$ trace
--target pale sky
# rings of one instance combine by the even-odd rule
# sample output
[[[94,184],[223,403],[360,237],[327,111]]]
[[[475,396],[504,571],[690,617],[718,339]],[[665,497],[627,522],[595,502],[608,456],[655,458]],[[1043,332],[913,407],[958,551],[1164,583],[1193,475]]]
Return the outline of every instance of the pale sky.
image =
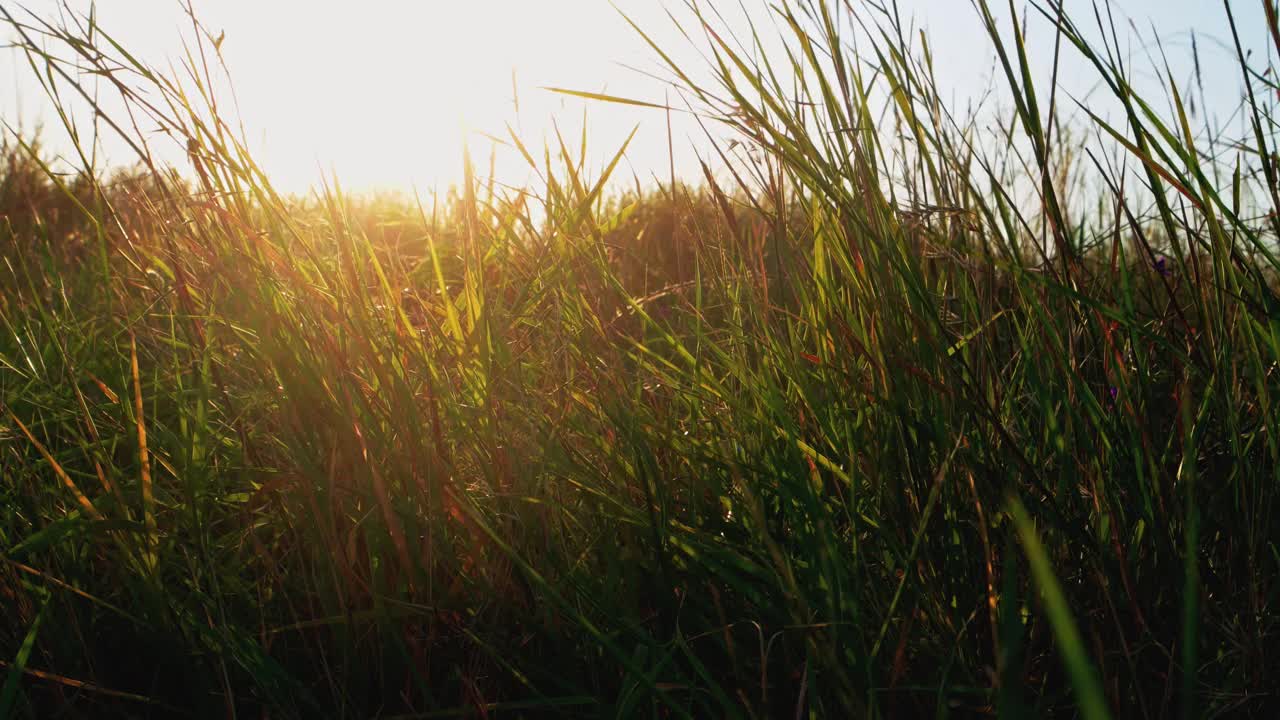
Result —
[[[478,133],[505,134],[504,122],[519,126],[526,141],[540,147],[553,117],[576,143],[585,106],[596,165],[640,122],[641,128],[622,171],[646,179],[668,176],[667,129],[664,113],[567,99],[538,88],[551,85],[662,102],[664,86],[624,66],[658,70],[657,58],[606,0],[192,0],[198,15],[214,34],[225,31],[224,50],[254,153],[281,190],[302,191],[332,170],[346,187],[360,190],[440,187],[461,176],[463,141],[469,142],[478,163],[486,163],[491,142]],[[1187,80],[1191,29],[1196,29],[1210,109],[1226,116],[1240,93],[1241,79],[1223,42],[1230,40],[1222,4],[1214,0],[1116,0],[1115,6],[1150,38],[1152,25]],[[992,51],[969,0],[901,0],[902,14],[914,17],[929,32],[942,85],[962,104],[988,86]],[[98,22],[137,55],[157,66],[178,55],[180,31],[190,31],[176,0],[97,0]],[[51,124],[47,104],[24,61],[12,50],[0,51],[0,117],[14,125]],[[699,61],[656,0],[616,0],[616,5],[672,53],[697,68]],[[1268,49],[1258,0],[1232,0],[1245,46],[1261,53]],[[676,117],[674,146],[678,173],[695,179],[700,173],[692,147],[701,143],[696,125]],[[1082,95],[1094,77],[1069,57],[1062,70],[1065,86]],[[515,184],[529,177],[512,151],[499,155],[498,175]],[[1033,32],[1029,52],[1046,78],[1052,48]],[[45,16],[56,11],[56,0],[0,1],[15,14],[24,6]],[[102,150],[114,161],[128,161],[122,143],[105,137]],[[731,14],[738,12],[739,0],[703,0],[704,4]],[[1065,0],[1086,25],[1090,1]],[[742,0],[767,28],[763,0]],[[60,149],[60,129],[48,128],[46,143]],[[518,118],[513,103],[513,70],[520,103]],[[89,0],[72,0],[71,7],[88,9]],[[11,39],[12,31],[0,27],[0,38]],[[665,3],[681,10],[679,0]]]

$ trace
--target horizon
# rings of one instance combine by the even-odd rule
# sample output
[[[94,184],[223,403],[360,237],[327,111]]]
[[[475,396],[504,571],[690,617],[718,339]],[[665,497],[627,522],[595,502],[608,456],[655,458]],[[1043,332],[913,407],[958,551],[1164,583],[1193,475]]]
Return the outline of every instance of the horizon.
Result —
[[[669,137],[666,112],[568,98],[546,89],[556,87],[680,105],[666,84],[644,74],[660,72],[654,52],[628,24],[623,12],[673,56],[698,64],[695,52],[658,2],[621,0],[615,5],[594,0],[561,0],[542,6],[498,0],[475,4],[385,3],[355,13],[343,2],[257,4],[240,0],[196,2],[192,9],[212,36],[219,36],[250,150],[282,191],[304,194],[334,177],[348,190],[364,193],[442,190],[461,181],[465,146],[478,166],[488,168],[492,149],[496,177],[517,184],[535,179],[514,149],[496,147],[490,138],[506,136],[508,123],[531,148],[553,139],[557,126],[567,139],[582,136],[584,116],[591,136],[588,156],[599,165],[638,127],[615,182],[666,185],[672,172],[684,182],[701,180],[699,160],[712,154],[703,130],[684,113],[672,113]],[[1140,94],[1161,80],[1150,70],[1151,36],[1163,43],[1178,81],[1191,88],[1191,103],[1210,107],[1215,126],[1228,126],[1241,89],[1223,8],[1192,0],[1179,0],[1166,7],[1156,0],[1129,3],[1128,18],[1116,18],[1128,40]],[[1006,97],[994,66],[994,53],[970,3],[902,2],[901,13],[926,30],[944,94],[960,107],[981,98],[998,106]],[[178,1],[142,8],[125,0],[97,0],[96,22],[155,67],[175,62],[192,30]],[[25,60],[12,50],[0,55],[0,71],[14,80],[0,118],[27,133],[40,126],[46,149],[60,155],[69,148],[65,133]],[[1033,66],[1046,76],[1052,69],[1051,31],[1043,19],[1032,18],[1027,40]],[[1250,2],[1248,9],[1233,8],[1246,51],[1267,45],[1260,7]],[[1088,100],[1090,71],[1067,47],[1059,75],[1063,88]],[[106,132],[99,147],[106,167],[132,164],[126,145]],[[22,6],[42,17],[56,17],[60,0],[39,0]],[[181,149],[156,142],[159,159],[181,164]],[[772,27],[761,2],[744,5],[762,28]],[[1192,32],[1197,38],[1202,83],[1195,83]],[[739,32],[746,26],[741,15],[727,12],[722,19]],[[689,18],[678,1],[672,13],[685,24]],[[90,2],[70,2],[71,7],[87,13]],[[503,22],[485,22],[501,11]],[[1087,27],[1093,18],[1076,16]]]

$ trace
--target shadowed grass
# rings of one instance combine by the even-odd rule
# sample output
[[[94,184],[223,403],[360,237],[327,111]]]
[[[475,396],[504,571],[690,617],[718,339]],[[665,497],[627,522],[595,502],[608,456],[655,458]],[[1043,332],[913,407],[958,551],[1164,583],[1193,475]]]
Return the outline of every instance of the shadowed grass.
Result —
[[[1251,131],[1225,156],[1207,154],[1172,80],[1166,112],[1134,94],[1105,5],[1076,19],[1054,1],[1029,5],[1030,20],[1056,29],[1053,48],[1029,47],[1020,26],[976,0],[1012,106],[993,135],[940,99],[927,46],[890,6],[787,0],[733,35],[709,2],[672,17],[705,54],[704,73],[656,47],[686,108],[733,143],[710,146],[705,186],[612,191],[625,144],[593,171],[582,149],[558,136],[541,149],[509,137],[543,181],[519,190],[473,172],[450,194],[405,200],[349,197],[335,179],[305,199],[278,194],[218,102],[219,46],[198,25],[175,71],[159,73],[118,45],[91,15],[60,26],[6,8],[5,17],[74,139],[74,104],[95,104],[102,129],[121,133],[138,152],[138,168],[115,176],[59,174],[31,138],[5,145],[0,180],[0,572],[2,708],[16,715],[358,717],[796,717],[1260,715],[1274,701],[1280,556],[1274,513],[1280,469],[1280,301],[1277,297],[1274,72],[1240,52]],[[1031,55],[1079,53],[1120,108],[1120,124],[1033,80]],[[184,174],[157,164],[139,127],[156,127],[188,153]],[[133,114],[111,113],[83,78],[94,78]],[[667,104],[560,90],[645,111]]]

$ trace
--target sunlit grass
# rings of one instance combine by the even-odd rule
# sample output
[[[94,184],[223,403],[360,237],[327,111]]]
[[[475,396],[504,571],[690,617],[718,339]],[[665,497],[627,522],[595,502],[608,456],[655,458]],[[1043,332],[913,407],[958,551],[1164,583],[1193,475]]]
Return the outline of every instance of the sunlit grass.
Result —
[[[758,28],[783,33],[788,54],[767,54],[759,36],[730,36],[710,12],[691,16],[713,74],[705,85],[656,46],[693,113],[735,134],[701,188],[673,184],[621,194],[611,189],[627,147],[593,174],[577,138],[530,148],[514,132],[507,140],[545,182],[519,190],[472,170],[453,194],[410,201],[348,197],[335,181],[307,200],[277,194],[215,102],[217,48],[198,36],[176,72],[154,72],[93,23],[67,28],[7,17],[55,103],[97,102],[82,78],[107,78],[134,114],[99,119],[134,142],[141,165],[114,177],[58,175],[31,138],[7,141],[0,173],[0,589],[1,715],[358,717],[535,716],[699,717],[1134,716],[1261,714],[1276,689],[1277,493],[1280,468],[1280,301],[1277,296],[1274,74],[1241,58],[1253,131],[1226,157],[1206,157],[1173,85],[1167,114],[1129,92],[1128,68],[1048,3],[1039,21],[1057,23],[1061,48],[1086,56],[1125,112],[1123,124],[1065,111],[1053,87],[1033,84],[1021,36],[978,1],[1013,99],[1001,144],[986,143],[938,97],[925,48],[887,13],[791,0]],[[153,126],[189,150],[185,177],[149,163]]]

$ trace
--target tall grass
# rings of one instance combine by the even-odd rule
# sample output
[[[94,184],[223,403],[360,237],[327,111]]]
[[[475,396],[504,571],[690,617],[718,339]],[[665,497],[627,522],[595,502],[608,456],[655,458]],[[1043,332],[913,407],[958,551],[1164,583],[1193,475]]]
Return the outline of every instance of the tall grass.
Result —
[[[536,148],[509,137],[544,183],[518,191],[473,173],[448,197],[400,203],[348,197],[334,181],[308,200],[282,196],[252,158],[218,96],[218,47],[197,24],[179,69],[162,74],[133,56],[90,17],[61,26],[6,9],[4,16],[75,139],[73,103],[98,104],[101,130],[119,132],[138,150],[138,170],[117,176],[59,174],[29,139],[11,139],[0,180],[0,549],[2,716],[447,717],[451,716],[798,717],[1262,715],[1274,703],[1280,554],[1273,515],[1280,477],[1280,301],[1276,294],[1275,73],[1239,53],[1251,131],[1224,157],[1208,156],[1171,81],[1168,114],[1133,93],[1106,6],[1079,20],[1099,25],[1101,44],[1054,1],[1031,5],[1032,20],[1055,27],[1056,52],[1082,54],[1123,111],[1123,125],[1087,113],[1071,126],[1055,84],[1035,85],[1021,25],[1002,25],[986,0],[975,0],[1014,105],[994,146],[940,99],[928,52],[892,7],[786,0],[734,37],[708,4],[692,4],[684,32],[702,45],[709,73],[682,66],[655,45],[692,112],[735,135],[701,188],[674,186],[619,196],[608,183],[627,147],[596,173],[564,138]],[[146,143],[156,125],[188,151],[184,175],[156,163]],[[96,78],[128,112],[113,112],[84,79]]]

